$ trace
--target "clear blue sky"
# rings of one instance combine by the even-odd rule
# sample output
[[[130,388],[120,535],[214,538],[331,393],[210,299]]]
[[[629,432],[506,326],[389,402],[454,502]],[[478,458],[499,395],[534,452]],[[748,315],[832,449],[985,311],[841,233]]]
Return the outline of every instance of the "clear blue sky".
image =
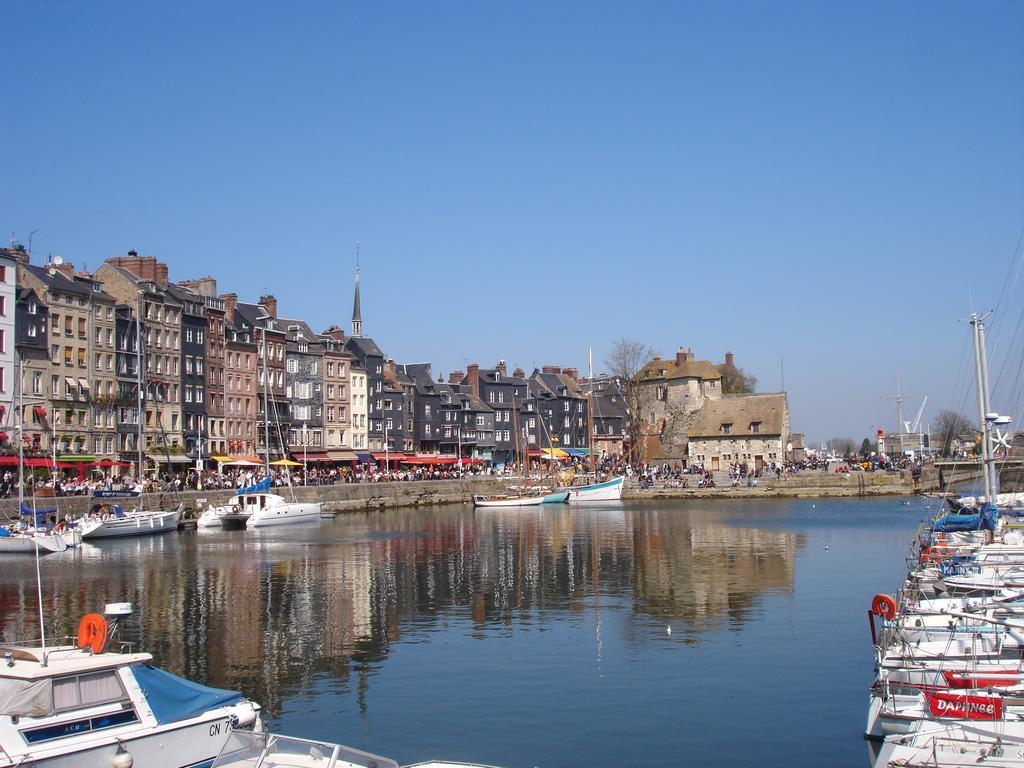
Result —
[[[929,393],[926,420],[947,404],[970,409],[959,375],[970,309],[994,307],[1014,260],[1024,219],[1024,2],[860,2],[404,2],[60,2],[8,0],[0,5],[5,51],[0,226],[24,242],[33,229],[36,260],[53,254],[89,268],[132,248],[170,262],[173,280],[214,273],[222,287],[252,301],[266,288],[278,297],[282,314],[303,316],[317,328],[350,319],[354,241],[363,241],[363,328],[397,361],[433,361],[438,372],[503,358],[526,369],[549,362],[586,368],[586,347],[593,344],[597,368],[616,337],[638,339],[670,355],[680,343],[715,361],[729,349],[765,390],[779,389],[782,356],[794,427],[815,439],[867,436],[875,424],[896,422],[889,395],[900,367],[910,411]]]

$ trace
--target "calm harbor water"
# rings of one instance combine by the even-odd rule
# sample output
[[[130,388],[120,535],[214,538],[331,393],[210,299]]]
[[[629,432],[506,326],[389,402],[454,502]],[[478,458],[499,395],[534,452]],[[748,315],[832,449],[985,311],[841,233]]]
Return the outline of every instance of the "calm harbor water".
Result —
[[[862,733],[872,666],[866,611],[872,594],[897,588],[912,531],[928,510],[923,500],[697,501],[474,511],[469,505],[346,515],[313,528],[178,533],[83,546],[77,554],[43,558],[42,573],[48,632],[72,633],[80,615],[111,601],[132,601],[137,610],[125,636],[153,654],[160,666],[210,685],[238,689],[262,703],[271,729],[289,734],[340,742],[407,762],[438,757],[521,767],[701,765],[866,766]],[[0,635],[5,641],[37,636],[35,572],[32,559],[0,561]]]

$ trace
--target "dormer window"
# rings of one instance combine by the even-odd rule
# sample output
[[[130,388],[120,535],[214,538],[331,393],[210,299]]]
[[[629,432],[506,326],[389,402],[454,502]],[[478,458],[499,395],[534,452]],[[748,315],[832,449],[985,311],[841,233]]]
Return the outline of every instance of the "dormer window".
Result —
[[[749,431],[754,434],[759,434],[761,430],[761,422],[755,421],[756,422],[751,422],[749,427]]]
[[[722,423],[720,429],[721,434],[730,434],[732,431],[733,423]]]

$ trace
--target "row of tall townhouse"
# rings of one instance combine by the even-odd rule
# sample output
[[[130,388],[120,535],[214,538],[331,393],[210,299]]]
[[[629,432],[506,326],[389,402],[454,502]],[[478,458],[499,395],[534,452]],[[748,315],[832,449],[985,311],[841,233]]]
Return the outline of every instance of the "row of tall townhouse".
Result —
[[[575,370],[547,366],[529,376],[519,370],[509,377],[503,362],[488,371],[475,365],[435,381],[429,363],[400,365],[389,359],[373,339],[363,335],[358,268],[350,336],[337,323],[318,333],[303,319],[279,316],[276,297],[263,295],[254,303],[241,302],[235,292],[219,292],[215,277],[170,282],[168,264],[133,252],[106,260],[94,273],[76,272],[72,264],[57,259],[38,266],[21,246],[0,250],[0,412],[7,427],[0,434],[0,450],[16,448],[17,424],[24,424],[25,447],[32,453],[55,454],[68,460],[106,459],[134,463],[141,454],[179,469],[201,458],[232,456],[282,458],[312,455],[324,461],[366,460],[368,454],[438,454],[510,462],[518,449],[557,448],[579,453],[591,443],[588,428],[590,401]],[[19,423],[14,413],[16,363],[23,367],[24,406]],[[621,439],[621,413],[593,426]]]

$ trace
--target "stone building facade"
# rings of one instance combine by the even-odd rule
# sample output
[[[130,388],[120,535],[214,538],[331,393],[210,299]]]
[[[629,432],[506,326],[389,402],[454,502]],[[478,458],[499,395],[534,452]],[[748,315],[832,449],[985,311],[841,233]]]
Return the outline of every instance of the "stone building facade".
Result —
[[[673,359],[653,358],[637,373],[633,380],[640,388],[637,400],[643,411],[642,416],[644,428],[642,455],[648,460],[664,457],[678,459],[686,456],[689,429],[704,403],[722,398],[722,375],[717,365],[705,360],[695,360],[692,350],[680,347]],[[732,363],[731,355],[727,355],[727,363]]]
[[[151,456],[160,457],[168,450],[179,452],[184,450],[184,442],[181,400],[181,338],[182,304],[167,292],[167,266],[151,257],[140,257],[130,252],[129,256],[109,259],[93,275],[103,283],[104,289],[120,303],[142,313],[143,333],[144,413],[145,449]]]
[[[761,470],[772,463],[780,464],[787,459],[787,447],[790,442],[790,421],[786,393],[763,393],[765,394],[733,395],[705,402],[688,430],[688,461],[691,466],[699,466],[711,471],[727,470],[733,464],[745,465],[749,471]]]
[[[225,438],[227,453],[252,457],[256,454],[256,400],[258,395],[256,357],[257,352],[252,325],[236,313],[237,293],[225,293],[219,297],[225,304],[225,369],[224,373],[225,407]]]
[[[344,335],[340,327],[332,326],[323,333],[320,338],[323,349],[323,363],[324,449],[337,451],[350,447],[349,424],[350,413],[349,396],[350,389],[349,368],[351,358],[344,348]]]

